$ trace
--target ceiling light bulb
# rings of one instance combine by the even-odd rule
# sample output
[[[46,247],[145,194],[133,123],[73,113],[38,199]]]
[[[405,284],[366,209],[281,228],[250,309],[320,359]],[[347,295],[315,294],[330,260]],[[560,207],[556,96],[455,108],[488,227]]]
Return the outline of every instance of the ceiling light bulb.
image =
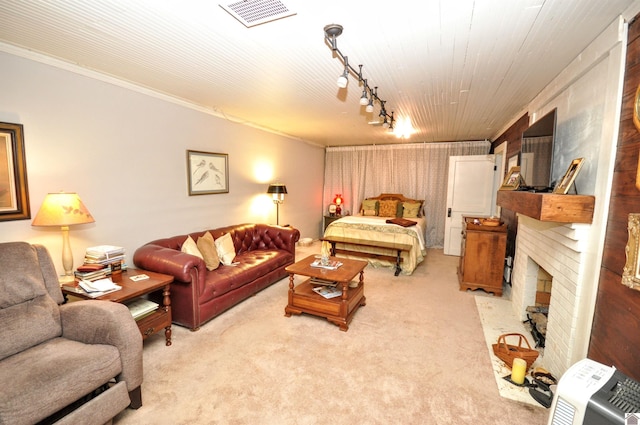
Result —
[[[368,113],[372,113],[374,108],[373,103],[373,99],[370,99],[369,103],[368,104],[365,109],[366,112]]]
[[[366,88],[363,92],[362,96],[359,101],[360,105],[364,106],[368,104],[369,102],[366,92]]]
[[[382,128],[387,128],[389,127],[389,123],[388,122],[387,117],[385,117],[382,125],[384,127]]]
[[[337,86],[340,88],[346,88],[348,83],[348,79],[347,79],[346,75],[342,74],[337,80]]]

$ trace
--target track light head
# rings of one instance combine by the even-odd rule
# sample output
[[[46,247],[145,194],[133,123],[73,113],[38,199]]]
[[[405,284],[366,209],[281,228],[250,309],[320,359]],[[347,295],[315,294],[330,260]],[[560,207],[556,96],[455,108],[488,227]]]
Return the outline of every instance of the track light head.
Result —
[[[345,56],[344,59],[345,66],[343,74],[339,77],[338,76],[337,84],[339,88],[346,88],[348,84],[349,69],[348,58],[349,57]]]
[[[372,113],[374,109],[373,102],[373,97],[371,97],[368,104],[365,109],[366,112],[368,113]]]

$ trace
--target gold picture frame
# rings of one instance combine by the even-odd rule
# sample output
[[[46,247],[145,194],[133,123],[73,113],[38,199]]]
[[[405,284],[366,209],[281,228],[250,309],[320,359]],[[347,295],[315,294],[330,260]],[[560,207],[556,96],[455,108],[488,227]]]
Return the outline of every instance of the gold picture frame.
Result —
[[[523,179],[521,175],[521,171],[520,166],[511,167],[504,180],[499,190],[517,190],[519,187]]]
[[[631,289],[640,290],[640,270],[639,257],[638,253],[640,240],[639,236],[640,230],[640,213],[630,213],[628,216],[628,240],[625,248],[626,262],[623,270],[621,283]]]
[[[574,182],[584,162],[584,158],[577,158],[572,161],[567,170],[561,181],[555,186],[553,193],[560,194],[566,194],[571,186]]]
[[[5,221],[30,219],[30,208],[28,190],[23,127],[22,124],[6,123],[0,123],[0,221]]]
[[[634,124],[639,131],[640,129],[640,85],[639,85],[636,91],[636,93],[633,108],[633,120]]]

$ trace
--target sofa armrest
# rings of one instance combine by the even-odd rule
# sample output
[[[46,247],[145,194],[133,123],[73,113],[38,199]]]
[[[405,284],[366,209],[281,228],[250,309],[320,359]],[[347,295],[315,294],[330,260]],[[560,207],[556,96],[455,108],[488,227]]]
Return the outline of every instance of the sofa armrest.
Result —
[[[60,307],[62,330],[62,337],[90,344],[105,344],[117,347],[120,353],[122,364],[122,371],[118,379],[126,382],[128,391],[132,391],[141,385],[143,377],[142,336],[128,308],[123,304],[108,301],[96,300],[86,300],[65,304]]]
[[[146,244],[136,250],[133,257],[133,261],[136,266],[146,270],[172,275],[176,281],[189,283],[192,279],[192,272],[194,268],[198,270],[198,275],[204,276],[206,271],[206,265],[202,259],[175,249],[168,248],[153,244]]]
[[[286,227],[274,225],[262,224],[257,225],[258,234],[260,238],[258,245],[258,249],[279,249],[288,251],[295,255],[295,243],[299,240],[300,236],[299,230],[292,227]]]

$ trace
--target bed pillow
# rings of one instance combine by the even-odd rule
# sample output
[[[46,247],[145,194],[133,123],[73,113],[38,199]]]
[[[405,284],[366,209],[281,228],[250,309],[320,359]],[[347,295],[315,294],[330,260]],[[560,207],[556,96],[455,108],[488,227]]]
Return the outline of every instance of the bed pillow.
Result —
[[[204,235],[198,238],[196,244],[205,262],[207,269],[210,271],[217,269],[219,267],[220,261],[216,249],[214,239],[210,232],[207,231]]]
[[[403,208],[403,212],[402,217],[405,218],[415,218],[419,217],[420,208],[422,203],[405,202],[402,204]]]
[[[184,243],[183,243],[181,248],[181,252],[196,256],[202,259],[203,259],[203,257],[197,246],[196,242],[190,237],[192,236],[188,236]]]
[[[232,238],[228,232],[215,240],[215,244],[217,253],[220,260],[224,265],[231,265],[236,255],[235,249]]]
[[[379,206],[378,215],[382,217],[396,217],[397,213],[398,200],[384,200],[379,202]]]
[[[379,208],[379,204],[377,200],[363,200],[362,203],[362,207],[363,215],[368,216],[377,216],[378,214]]]

